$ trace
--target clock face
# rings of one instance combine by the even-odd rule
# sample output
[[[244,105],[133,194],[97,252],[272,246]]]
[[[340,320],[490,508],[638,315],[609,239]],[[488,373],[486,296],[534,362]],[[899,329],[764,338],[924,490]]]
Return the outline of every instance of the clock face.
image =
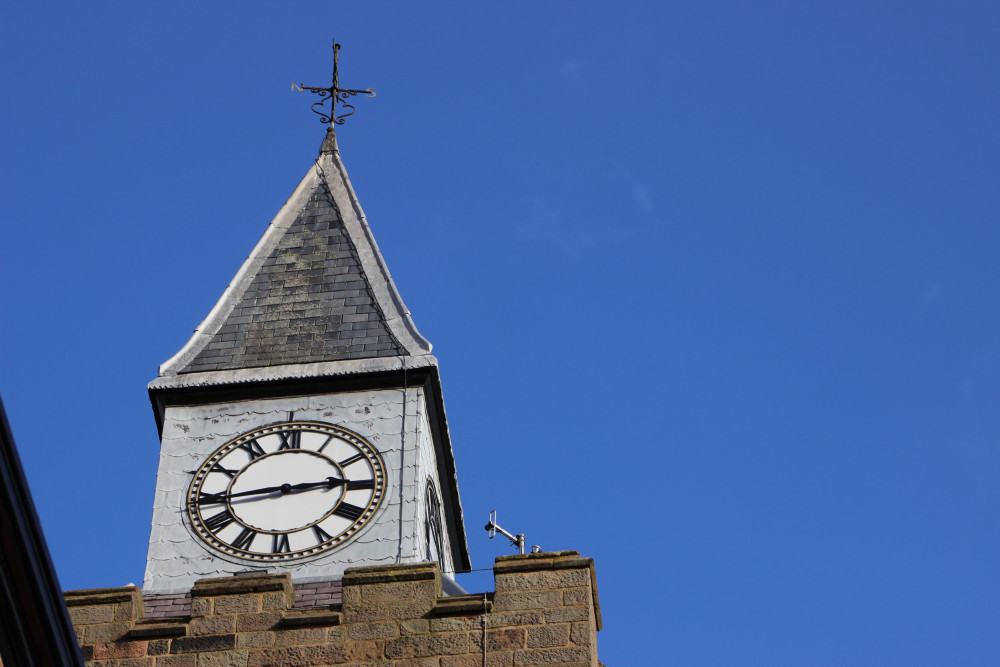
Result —
[[[428,560],[441,560],[443,549],[442,526],[440,508],[436,491],[432,481],[428,480],[426,487],[425,496],[426,515],[425,524],[426,548]]]
[[[197,535],[214,549],[241,559],[272,562],[312,557],[339,546],[356,534],[374,515],[384,496],[386,482],[384,465],[377,451],[362,437],[342,427],[318,422],[286,422],[259,428],[235,438],[215,451],[195,473],[187,495],[187,514]]]

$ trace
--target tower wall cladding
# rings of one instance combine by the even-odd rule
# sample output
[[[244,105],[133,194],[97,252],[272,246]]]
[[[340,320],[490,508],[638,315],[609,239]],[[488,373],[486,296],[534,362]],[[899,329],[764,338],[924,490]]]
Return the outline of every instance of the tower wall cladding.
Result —
[[[146,604],[138,587],[72,591],[64,594],[87,665],[114,667],[243,667],[337,665],[360,667],[513,667],[540,665],[598,667],[596,633],[602,626],[593,561],[572,550],[497,558],[494,565],[495,593],[443,597],[438,563],[348,568],[342,580],[342,604],[301,609],[289,574],[249,574],[199,580],[191,590],[190,606],[179,607],[184,615],[145,618]]]

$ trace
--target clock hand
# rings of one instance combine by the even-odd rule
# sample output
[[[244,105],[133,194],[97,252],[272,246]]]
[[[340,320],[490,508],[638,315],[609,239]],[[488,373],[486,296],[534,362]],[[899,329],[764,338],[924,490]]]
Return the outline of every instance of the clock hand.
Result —
[[[216,499],[220,502],[233,498],[242,497],[253,495],[260,495],[278,492],[284,494],[321,487],[333,488],[336,486],[345,484],[347,480],[331,477],[319,482],[313,482],[301,483],[293,485],[287,483],[278,486],[266,487],[238,492],[229,494],[224,493],[214,494],[205,494],[214,500]]]

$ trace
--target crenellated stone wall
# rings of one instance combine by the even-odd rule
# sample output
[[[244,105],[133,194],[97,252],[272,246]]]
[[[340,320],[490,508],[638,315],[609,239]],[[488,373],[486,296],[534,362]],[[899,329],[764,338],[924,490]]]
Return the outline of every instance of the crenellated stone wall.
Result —
[[[295,608],[296,596],[290,574],[249,574],[199,580],[192,588],[189,613],[181,616],[144,618],[144,600],[138,587],[73,591],[64,594],[87,665],[106,667],[249,667],[327,665],[358,667],[516,667],[535,665],[598,667],[596,633],[602,626],[593,561],[572,550],[498,558],[494,564],[495,593],[443,597],[438,563],[426,563],[350,568],[343,575],[341,604],[303,610]]]

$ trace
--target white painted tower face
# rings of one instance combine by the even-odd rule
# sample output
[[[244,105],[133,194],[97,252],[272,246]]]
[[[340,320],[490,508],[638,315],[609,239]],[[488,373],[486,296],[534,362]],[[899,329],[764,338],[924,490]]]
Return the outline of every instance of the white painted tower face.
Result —
[[[351,188],[331,131],[316,161],[190,342],[164,366],[149,387],[161,433],[161,450],[144,589],[148,593],[182,592],[200,578],[250,570],[289,571],[295,580],[337,578],[350,566],[437,560],[446,574],[469,567],[455,472],[436,361],[401,301]]]

